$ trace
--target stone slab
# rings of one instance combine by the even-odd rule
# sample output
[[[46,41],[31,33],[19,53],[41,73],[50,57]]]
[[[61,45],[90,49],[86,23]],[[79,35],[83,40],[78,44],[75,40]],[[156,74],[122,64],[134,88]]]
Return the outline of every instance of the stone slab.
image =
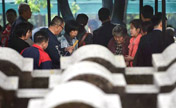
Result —
[[[125,69],[125,75],[124,73],[126,80],[126,82],[129,84],[153,84],[153,74],[156,72],[154,68],[152,67],[132,67],[134,68],[129,67]]]
[[[49,87],[51,87],[51,88],[59,84],[60,83],[62,83],[68,81],[77,76],[82,75],[94,75],[99,76],[105,79],[110,82],[113,86],[124,86],[122,87],[126,86],[126,82],[124,78],[123,74],[113,74],[107,70],[107,69],[100,65],[96,63],[88,61],[81,61],[83,62],[76,63],[68,68],[64,71],[63,70],[63,74],[59,75],[51,75],[50,78],[50,82]]]
[[[118,95],[110,95],[106,94],[98,88],[92,84],[81,81],[72,81],[56,86],[53,91],[48,94],[43,100],[43,102],[41,99],[37,100],[30,100],[28,108],[32,108],[37,106],[37,107],[48,108],[55,107],[64,104],[64,103],[75,102],[75,101],[78,102],[84,103],[96,108],[121,108],[121,104],[120,99]],[[58,97],[62,97],[63,98],[58,98]]]
[[[176,63],[172,64],[167,70],[168,71],[165,71],[157,73],[154,74],[154,82],[156,86],[160,87],[160,92],[168,92],[174,89],[176,85],[176,71],[175,73],[176,67]]]
[[[33,78],[47,78],[51,75],[60,75],[62,72],[62,70],[57,69],[59,70],[54,69],[56,70],[52,69],[50,70],[35,70],[31,73]]]
[[[159,88],[157,86],[153,85],[127,85],[125,89],[125,92],[129,94],[134,94],[132,93],[137,94],[154,94],[155,92],[155,94],[159,93]]]
[[[75,63],[83,60],[89,58],[101,58],[107,61],[108,61],[116,67],[123,68],[127,67],[126,66],[124,59],[124,57],[123,56],[119,56],[115,57],[108,49],[100,45],[87,45],[82,47],[81,47],[77,50],[69,57],[61,57],[61,69],[64,69],[71,65]],[[90,50],[91,48],[91,52]]]
[[[0,60],[3,60],[8,61],[14,64],[20,69],[22,70],[20,71],[33,71],[33,59],[29,58],[24,58],[16,51],[10,48],[2,47],[0,49]]]
[[[52,90],[48,89],[20,89],[16,91],[16,94],[17,98],[44,98],[44,96],[45,96]]]
[[[158,108],[175,108],[176,106],[176,88],[170,93],[165,93],[159,94],[157,98],[158,102],[157,101]]]
[[[0,71],[0,87],[5,90],[17,90],[18,88],[18,84],[19,78],[14,76],[13,78],[13,76],[11,77],[6,76],[5,74]]]
[[[174,43],[172,44],[168,47],[160,54],[153,54],[152,56],[152,60],[153,66],[154,66],[156,70],[161,71],[166,71],[169,67],[170,66],[176,61],[176,54],[175,56],[176,50],[175,51],[176,47],[176,43]]]

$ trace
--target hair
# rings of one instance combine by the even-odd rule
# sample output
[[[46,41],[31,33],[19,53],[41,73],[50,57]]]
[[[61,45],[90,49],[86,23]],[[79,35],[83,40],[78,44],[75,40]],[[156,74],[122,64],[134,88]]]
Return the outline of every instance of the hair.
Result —
[[[37,32],[34,34],[34,41],[35,43],[39,43],[39,44],[43,42],[47,42],[49,39],[49,37],[45,31],[41,31],[41,30]]]
[[[149,33],[150,32],[153,30],[153,25],[151,21],[144,21],[146,22],[142,22],[141,27],[142,31],[145,32]]]
[[[104,21],[108,19],[110,15],[110,13],[109,9],[105,8],[101,8],[98,12],[99,19],[102,21]]]
[[[30,9],[30,6],[26,3],[21,3],[18,8],[19,15],[21,15],[25,12]]]
[[[13,9],[9,9],[6,11],[6,15],[8,13],[13,13],[16,17],[17,15],[17,14],[15,10]]]
[[[137,30],[138,28],[141,29],[141,20],[137,19],[133,19],[135,20],[130,21],[130,25],[131,23]]]
[[[59,26],[63,24],[64,22],[63,18],[59,17],[60,16],[55,16],[52,20],[50,24],[50,26],[53,26],[58,25]]]
[[[65,31],[68,35],[71,31],[75,30],[79,31],[79,24],[74,20],[68,20],[70,21],[66,22],[65,27]]]
[[[153,16],[151,20],[153,24],[154,27],[159,25],[160,23],[161,21],[162,23],[162,16],[163,16],[161,12],[158,12],[157,14]],[[167,20],[166,16],[165,19]]]
[[[142,10],[142,14],[144,18],[152,18],[153,14],[153,7],[149,5],[144,5],[146,6],[143,6]]]
[[[113,29],[112,31],[112,35],[115,36],[127,36],[127,30],[125,26],[120,25],[116,25]]]
[[[33,25],[31,23],[27,22],[23,22],[21,23],[16,26],[15,25],[14,34],[15,37],[19,37],[26,36],[26,34],[28,31],[28,30],[32,31],[33,27]]]
[[[80,25],[85,26],[87,24],[88,20],[89,19],[87,15],[82,13],[83,14],[78,14],[78,17],[77,15],[76,20]]]

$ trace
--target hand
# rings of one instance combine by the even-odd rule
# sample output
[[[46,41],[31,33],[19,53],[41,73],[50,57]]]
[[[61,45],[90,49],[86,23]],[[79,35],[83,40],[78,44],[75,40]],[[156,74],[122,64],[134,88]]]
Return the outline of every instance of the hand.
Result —
[[[125,58],[125,61],[131,61],[135,58],[128,55],[127,55],[123,58]]]
[[[65,51],[67,51],[71,54],[73,52],[74,48],[75,47],[72,46],[65,48]]]

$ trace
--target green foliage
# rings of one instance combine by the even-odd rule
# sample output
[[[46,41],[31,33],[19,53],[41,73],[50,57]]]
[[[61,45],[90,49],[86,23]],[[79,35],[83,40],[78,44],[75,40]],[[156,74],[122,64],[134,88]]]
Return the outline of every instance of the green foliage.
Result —
[[[47,6],[47,0],[28,0],[28,4],[29,4],[32,11],[33,12],[40,12],[41,7],[42,8],[46,8]],[[17,4],[19,4],[26,1],[24,0],[15,0],[16,5]]]
[[[73,2],[71,6],[72,13],[75,15],[78,11],[80,9],[79,5],[75,2]]]

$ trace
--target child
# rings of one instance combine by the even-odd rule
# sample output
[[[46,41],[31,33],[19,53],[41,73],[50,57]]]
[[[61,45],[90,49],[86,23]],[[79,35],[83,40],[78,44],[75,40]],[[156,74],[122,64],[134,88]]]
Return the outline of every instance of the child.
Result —
[[[25,49],[21,52],[21,55],[24,57],[29,57],[34,59],[34,69],[51,69],[52,67],[52,65],[51,60],[49,56],[44,50],[47,48],[49,39],[48,35],[43,31],[39,31],[35,33],[34,38],[34,43],[36,43],[32,45],[32,46]]]
[[[131,21],[130,24],[130,33],[132,37],[130,40],[130,43],[128,47],[129,48],[129,52],[127,56],[126,54],[125,60],[129,63],[127,65],[132,67],[134,57],[137,51],[141,36],[142,36],[141,33],[141,21],[139,19],[135,19]]]

